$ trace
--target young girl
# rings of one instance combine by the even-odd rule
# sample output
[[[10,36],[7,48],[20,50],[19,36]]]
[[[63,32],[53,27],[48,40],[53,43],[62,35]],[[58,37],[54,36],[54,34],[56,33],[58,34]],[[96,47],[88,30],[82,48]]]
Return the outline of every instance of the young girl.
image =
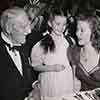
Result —
[[[38,42],[32,49],[31,56],[32,65],[36,71],[40,71],[39,77],[40,85],[40,92],[42,97],[50,97],[63,96],[67,94],[68,95],[72,93],[73,93],[73,77],[72,70],[67,57],[67,49],[69,45],[66,39],[65,38],[63,33],[65,32],[67,22],[66,17],[61,9],[57,8],[53,8],[51,11],[48,23],[49,27],[50,25],[49,35],[48,35],[43,39]]]

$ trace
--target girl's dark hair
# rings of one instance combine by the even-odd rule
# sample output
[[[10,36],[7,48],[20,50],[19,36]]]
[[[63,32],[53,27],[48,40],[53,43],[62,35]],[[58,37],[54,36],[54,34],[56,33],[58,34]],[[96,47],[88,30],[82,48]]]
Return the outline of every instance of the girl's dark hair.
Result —
[[[40,44],[40,46],[42,46],[44,50],[45,55],[48,51],[53,52],[54,52],[55,48],[55,44],[52,38],[48,33],[44,39],[43,38]]]
[[[68,34],[66,37],[66,40],[69,35],[69,39],[71,36],[75,41],[78,46],[79,46],[78,41],[76,34],[77,26],[77,22],[75,16],[70,16],[67,20],[68,26],[67,24]],[[70,45],[74,45],[74,43],[70,41],[69,43]]]
[[[48,24],[47,27],[46,27],[49,32],[49,35],[48,33],[44,39],[43,38],[40,44],[40,46],[42,46],[44,50],[45,53],[49,52],[47,51],[54,52],[55,48],[55,44],[54,41],[50,35],[52,30],[52,26],[51,28]],[[53,19],[54,20],[55,15],[56,16],[60,16],[58,15],[62,16],[66,16],[66,14],[64,13],[62,8],[58,7],[54,7],[52,6],[49,11],[50,11],[50,14],[48,14],[48,19],[51,23]],[[48,21],[47,20],[47,22],[48,22]]]
[[[67,10],[65,13],[64,10],[62,7],[51,7],[49,17],[49,21],[52,21],[53,20],[55,16],[60,16],[58,15],[63,16],[67,16]]]

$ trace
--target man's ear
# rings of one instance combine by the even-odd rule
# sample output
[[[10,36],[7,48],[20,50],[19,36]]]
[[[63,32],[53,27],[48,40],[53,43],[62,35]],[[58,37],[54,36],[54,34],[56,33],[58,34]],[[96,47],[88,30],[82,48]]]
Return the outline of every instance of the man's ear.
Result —
[[[12,25],[9,21],[7,24],[6,22],[6,31],[9,35],[12,31]]]

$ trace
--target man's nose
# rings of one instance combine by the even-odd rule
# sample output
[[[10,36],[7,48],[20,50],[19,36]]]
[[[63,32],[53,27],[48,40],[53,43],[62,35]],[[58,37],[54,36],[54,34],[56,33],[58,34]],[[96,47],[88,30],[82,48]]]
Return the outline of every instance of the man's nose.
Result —
[[[27,35],[31,33],[31,27],[29,26],[28,25],[25,31],[25,35]]]

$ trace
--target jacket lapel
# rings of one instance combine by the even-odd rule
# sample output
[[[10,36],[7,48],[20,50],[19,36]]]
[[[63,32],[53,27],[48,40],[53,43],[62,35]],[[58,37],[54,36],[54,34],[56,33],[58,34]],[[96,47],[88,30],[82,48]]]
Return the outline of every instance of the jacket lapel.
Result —
[[[7,50],[5,46],[3,43],[0,44],[2,45],[2,52],[3,52],[4,58],[7,58],[5,60],[8,60],[6,61],[8,63],[9,66],[8,66],[8,69],[10,69],[10,71],[14,72],[14,75],[16,75],[17,76],[17,79],[19,77],[19,78],[23,78],[23,77],[18,70],[10,55],[9,55],[9,53],[7,52]],[[2,41],[1,41],[2,42]]]

